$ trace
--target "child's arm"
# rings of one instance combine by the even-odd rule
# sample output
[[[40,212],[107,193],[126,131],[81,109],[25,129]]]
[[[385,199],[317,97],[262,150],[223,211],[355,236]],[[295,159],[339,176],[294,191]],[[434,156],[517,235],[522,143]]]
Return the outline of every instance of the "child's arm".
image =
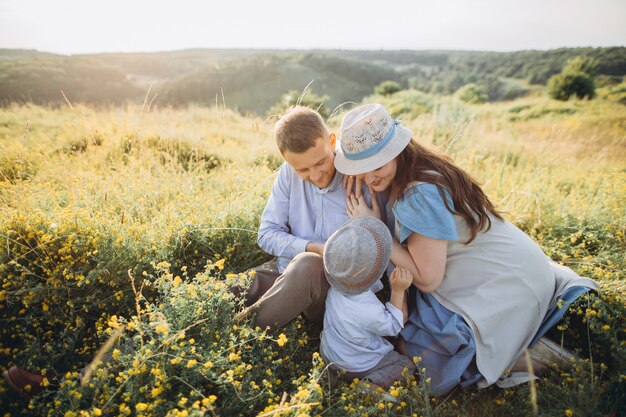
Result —
[[[405,325],[408,320],[409,315],[408,312],[408,299],[407,294],[405,289],[404,293],[403,302],[402,314],[403,312],[403,321]]]
[[[402,311],[404,323],[408,318],[408,309],[405,294],[406,289],[410,287],[413,278],[411,273],[406,269],[396,267],[390,277],[391,292],[390,303]]]

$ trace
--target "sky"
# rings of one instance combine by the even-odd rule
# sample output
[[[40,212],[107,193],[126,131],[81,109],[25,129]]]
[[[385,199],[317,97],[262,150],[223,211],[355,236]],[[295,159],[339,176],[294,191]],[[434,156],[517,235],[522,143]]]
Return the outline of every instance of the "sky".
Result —
[[[65,54],[112,52],[162,51],[196,48],[344,49],[428,49],[505,51],[570,47],[626,46],[626,0],[376,0],[319,0],[309,1],[287,0],[175,0],[0,0],[0,48],[36,49],[41,51]]]

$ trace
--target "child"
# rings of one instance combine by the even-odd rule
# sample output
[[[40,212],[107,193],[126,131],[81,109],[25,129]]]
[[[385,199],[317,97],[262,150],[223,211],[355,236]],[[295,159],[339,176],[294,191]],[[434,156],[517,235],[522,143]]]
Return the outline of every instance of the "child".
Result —
[[[323,332],[321,338],[320,352],[324,360],[336,371],[345,371],[343,378],[349,381],[357,378],[366,380],[387,390],[395,381],[402,380],[406,368],[409,374],[414,371],[414,364],[409,358],[393,350],[393,345],[382,336],[397,336],[408,316],[404,299],[405,291],[412,283],[411,273],[404,269],[396,268],[390,276],[391,292],[390,302],[383,305],[373,292],[382,288],[381,278],[389,262],[392,246],[392,238],[384,222],[372,217],[358,217],[345,222],[327,241],[323,254],[325,273],[330,286],[327,296]]]

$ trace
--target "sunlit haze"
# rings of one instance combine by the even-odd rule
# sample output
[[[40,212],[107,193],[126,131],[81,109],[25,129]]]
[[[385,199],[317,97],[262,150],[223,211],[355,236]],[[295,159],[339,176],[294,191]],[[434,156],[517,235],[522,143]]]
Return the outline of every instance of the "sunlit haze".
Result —
[[[314,2],[296,2],[292,0],[245,1],[235,0],[213,2],[182,0],[169,2],[158,0],[113,0],[96,2],[80,0],[0,0],[0,48],[20,48],[67,54],[123,51],[157,51],[195,48],[384,49],[449,49],[509,51],[513,50],[587,46],[626,46],[626,1],[622,0],[479,0],[405,1],[391,0],[380,2],[319,0]]]

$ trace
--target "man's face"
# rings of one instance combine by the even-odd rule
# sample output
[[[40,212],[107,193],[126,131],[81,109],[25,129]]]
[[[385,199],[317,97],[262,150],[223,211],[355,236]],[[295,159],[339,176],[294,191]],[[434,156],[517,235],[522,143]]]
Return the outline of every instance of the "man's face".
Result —
[[[335,173],[334,160],[334,150],[336,139],[335,135],[331,134],[329,139],[320,138],[315,141],[315,145],[304,152],[300,153],[294,153],[289,151],[285,151],[283,157],[296,172],[301,179],[311,183],[319,188],[324,188],[328,186],[332,180]]]

